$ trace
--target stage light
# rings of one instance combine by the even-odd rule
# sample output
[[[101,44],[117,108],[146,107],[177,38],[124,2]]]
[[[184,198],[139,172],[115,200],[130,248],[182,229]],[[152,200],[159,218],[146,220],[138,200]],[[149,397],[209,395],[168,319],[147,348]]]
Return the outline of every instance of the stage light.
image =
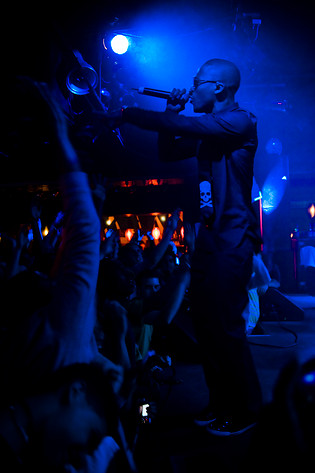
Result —
[[[268,154],[272,155],[276,155],[280,156],[282,152],[282,142],[277,138],[270,138],[267,142],[265,148]]]
[[[152,231],[152,235],[154,239],[155,240],[159,240],[161,233],[158,227],[154,227]]]
[[[129,41],[127,37],[123,35],[119,34],[117,35],[115,35],[111,41],[111,47],[113,51],[117,54],[121,55],[126,53],[128,49],[129,45]]]
[[[314,219],[315,215],[315,204],[313,203],[309,205],[307,209],[309,216],[312,219]]]
[[[182,239],[183,241],[184,239],[184,226],[182,226],[180,230],[180,235]]]
[[[89,94],[91,90],[95,88],[98,82],[98,76],[96,72],[91,65],[86,62],[79,51],[75,50],[74,52],[78,65],[78,66],[69,73],[66,80],[66,86],[70,92],[76,95],[84,95]]]
[[[106,100],[110,100],[111,96],[110,92],[107,89],[103,88],[102,88],[100,92],[101,92],[101,96],[105,98]]]
[[[128,241],[129,242],[130,242],[133,236],[133,230],[131,229],[127,229],[125,232],[125,236]]]
[[[314,384],[315,382],[315,372],[312,372],[305,374],[302,379],[302,381],[306,384]]]
[[[278,162],[276,166],[270,171],[263,185],[262,194],[262,207],[265,214],[271,214],[279,205],[284,195],[287,185],[287,179],[284,179],[282,162]]]
[[[314,203],[313,203],[309,205],[307,211],[310,218],[310,225],[309,229],[310,233],[310,236],[314,236],[315,228],[315,207]]]

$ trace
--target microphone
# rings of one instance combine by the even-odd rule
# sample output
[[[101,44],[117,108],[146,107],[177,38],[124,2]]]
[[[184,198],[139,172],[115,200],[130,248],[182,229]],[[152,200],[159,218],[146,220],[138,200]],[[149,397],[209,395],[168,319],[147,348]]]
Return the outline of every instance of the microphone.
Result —
[[[171,98],[170,97],[171,92],[157,89],[142,87],[138,87],[140,88],[132,88],[132,90],[136,90],[139,94],[144,95],[160,98],[167,99]]]

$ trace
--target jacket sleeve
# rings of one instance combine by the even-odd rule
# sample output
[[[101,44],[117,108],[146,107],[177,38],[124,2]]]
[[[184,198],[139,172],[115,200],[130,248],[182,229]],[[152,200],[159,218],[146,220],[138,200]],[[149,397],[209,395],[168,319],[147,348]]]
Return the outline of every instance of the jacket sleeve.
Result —
[[[171,135],[189,137],[197,139],[212,138],[229,138],[238,137],[247,133],[249,128],[251,128],[252,122],[247,112],[241,110],[224,112],[219,114],[206,114],[195,117],[186,116],[177,114],[171,111],[159,112],[149,111],[136,108],[126,108],[123,113],[123,121],[133,124],[141,128],[153,131],[161,132],[165,132]]]
[[[200,140],[206,139],[215,144],[220,143],[227,144],[232,147],[239,142],[252,135],[255,123],[249,113],[240,109],[224,112],[217,114],[206,114],[195,117],[180,115],[171,111],[161,112],[157,112],[134,108],[126,108],[123,113],[123,120],[144,129],[159,132],[159,156],[161,161],[176,161],[196,156]]]

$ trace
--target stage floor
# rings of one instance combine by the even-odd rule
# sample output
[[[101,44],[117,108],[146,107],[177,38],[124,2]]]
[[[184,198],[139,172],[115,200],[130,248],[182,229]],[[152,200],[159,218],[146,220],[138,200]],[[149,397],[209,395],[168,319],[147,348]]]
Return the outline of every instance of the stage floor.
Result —
[[[174,329],[172,336],[173,350],[172,359],[178,384],[161,386],[161,400],[157,417],[148,425],[144,425],[140,430],[138,445],[142,453],[139,466],[140,472],[186,473],[203,471],[238,472],[248,452],[252,433],[248,432],[237,437],[225,438],[214,437],[208,434],[205,429],[193,425],[193,415],[207,404],[207,391],[198,353],[194,343],[179,329]],[[271,401],[275,384],[282,369],[292,358],[296,358],[302,363],[315,356],[315,297],[302,294],[285,294],[289,300],[304,310],[304,319],[299,321],[283,321],[261,322],[266,335],[248,337],[262,388],[264,405]]]

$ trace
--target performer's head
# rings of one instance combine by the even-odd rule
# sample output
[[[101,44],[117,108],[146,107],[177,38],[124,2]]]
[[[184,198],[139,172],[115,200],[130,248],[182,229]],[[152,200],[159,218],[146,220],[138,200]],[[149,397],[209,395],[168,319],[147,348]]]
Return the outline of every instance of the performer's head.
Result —
[[[211,113],[216,103],[225,103],[227,104],[234,101],[234,96],[240,85],[240,73],[237,67],[230,61],[222,59],[211,59],[202,65],[199,69],[194,79],[194,84],[190,92],[192,98],[191,99],[195,112],[206,113]]]

